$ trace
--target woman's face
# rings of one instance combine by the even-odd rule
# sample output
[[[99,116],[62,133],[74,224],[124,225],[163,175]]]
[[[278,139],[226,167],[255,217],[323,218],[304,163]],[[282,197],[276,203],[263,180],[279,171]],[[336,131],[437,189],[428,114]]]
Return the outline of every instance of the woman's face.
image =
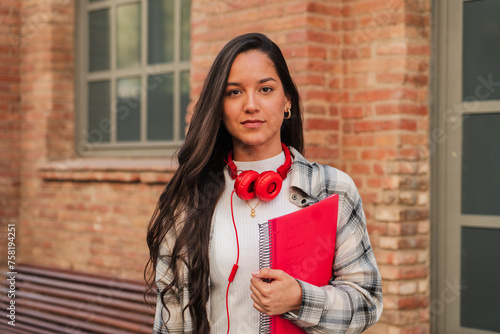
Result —
[[[281,153],[280,129],[283,121],[285,109],[291,108],[291,102],[284,92],[282,84],[271,60],[264,53],[255,50],[239,54],[235,59],[230,71],[223,101],[223,121],[226,128],[233,138],[234,160],[265,159]]]

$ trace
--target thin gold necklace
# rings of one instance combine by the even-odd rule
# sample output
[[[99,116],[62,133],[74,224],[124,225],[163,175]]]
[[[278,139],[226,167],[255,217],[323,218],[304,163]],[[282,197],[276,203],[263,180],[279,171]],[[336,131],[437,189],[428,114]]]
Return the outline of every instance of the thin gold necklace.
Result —
[[[246,202],[251,209],[251,213],[250,214],[252,218],[254,218],[256,214],[255,211],[256,207],[260,204],[261,200],[259,200],[257,204],[256,203],[255,207],[252,207],[248,201],[248,199]]]

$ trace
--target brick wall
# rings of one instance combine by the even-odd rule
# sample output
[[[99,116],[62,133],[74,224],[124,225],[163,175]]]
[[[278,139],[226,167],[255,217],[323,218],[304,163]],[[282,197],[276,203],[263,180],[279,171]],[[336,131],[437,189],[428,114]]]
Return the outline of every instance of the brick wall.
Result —
[[[397,1],[344,1],[343,14],[344,43],[342,53],[344,61],[343,88],[346,97],[340,107],[342,130],[339,162],[342,168],[354,178],[362,196],[372,243],[383,278],[384,310],[381,321],[372,331],[376,333],[429,333],[429,255],[430,239],[429,202],[428,93],[430,51],[429,30],[430,1]]]
[[[373,333],[429,333],[429,211],[428,92],[430,48],[429,33],[430,2],[426,0],[390,0],[284,1],[193,1],[192,28],[193,43],[192,60],[192,91],[194,98],[199,94],[204,77],[215,55],[227,40],[241,33],[256,31],[265,33],[281,47],[303,99],[305,123],[306,157],[311,160],[330,164],[347,172],[355,180],[363,199],[371,239],[382,274],[385,306],[381,321],[368,332]]]
[[[103,159],[78,157],[75,153],[74,142],[75,96],[74,92],[75,70],[75,2],[71,0],[33,0],[24,2],[19,6],[22,19],[20,30],[19,74],[21,99],[16,111],[22,115],[21,136],[14,141],[21,148],[22,162],[18,168],[21,178],[21,192],[20,215],[18,227],[18,261],[114,275],[126,278],[141,279],[148,252],[145,241],[146,227],[162,188],[172,175],[172,169],[165,160],[151,159]]]
[[[55,217],[46,211],[51,207],[46,205],[46,200],[58,198],[50,193],[51,187],[37,177],[38,165],[52,158],[63,158],[64,150],[60,147],[55,147],[54,143],[68,147],[72,145],[72,136],[70,132],[73,124],[73,78],[74,61],[73,48],[74,14],[72,1],[56,0],[52,1],[24,1],[21,5],[20,55],[21,101],[20,109],[23,116],[21,143],[22,156],[21,175],[22,180],[19,233],[19,261],[42,264],[56,264],[58,255],[71,254],[58,247],[54,235],[58,233],[65,234],[59,227]],[[79,242],[76,235],[71,238],[75,244]],[[43,223],[44,219],[52,224]]]
[[[20,18],[19,14],[20,2],[13,0],[0,2],[0,158],[0,249],[2,250],[0,260],[0,268],[4,269],[7,264],[7,224],[17,224],[18,220],[20,193],[20,147],[19,142],[20,136],[21,114],[19,110],[20,95],[19,88],[20,79],[19,74],[19,40]]]
[[[23,222],[23,262],[38,263],[79,270],[108,274],[140,280],[146,263],[148,253],[145,238],[146,227],[159,194],[172,175],[171,169],[159,168],[155,171],[151,171],[151,166],[159,166],[161,162],[154,160],[144,160],[142,166],[133,161],[111,160],[76,161],[72,166],[64,165],[59,162],[49,162],[39,166],[37,176],[44,185],[36,191],[36,205],[25,209],[26,214]]]

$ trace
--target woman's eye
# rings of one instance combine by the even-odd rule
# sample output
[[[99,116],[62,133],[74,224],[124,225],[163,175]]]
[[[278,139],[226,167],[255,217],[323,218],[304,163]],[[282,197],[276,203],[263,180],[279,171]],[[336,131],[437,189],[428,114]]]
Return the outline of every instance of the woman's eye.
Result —
[[[272,91],[273,89],[270,87],[264,87],[261,89],[264,93],[268,93]]]
[[[230,90],[226,92],[226,96],[234,96],[239,94],[240,93],[239,90]]]

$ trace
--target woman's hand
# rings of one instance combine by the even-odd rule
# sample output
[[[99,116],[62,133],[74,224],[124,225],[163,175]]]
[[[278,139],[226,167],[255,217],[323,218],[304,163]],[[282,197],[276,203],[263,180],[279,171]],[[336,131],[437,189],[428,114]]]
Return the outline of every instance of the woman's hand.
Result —
[[[281,270],[276,270],[264,268],[258,271],[252,272],[251,284],[250,288],[252,292],[251,297],[254,300],[253,307],[262,313],[269,315],[279,315],[294,310],[300,310],[302,299],[302,289],[299,283],[291,276]],[[270,284],[261,279],[270,279]]]

